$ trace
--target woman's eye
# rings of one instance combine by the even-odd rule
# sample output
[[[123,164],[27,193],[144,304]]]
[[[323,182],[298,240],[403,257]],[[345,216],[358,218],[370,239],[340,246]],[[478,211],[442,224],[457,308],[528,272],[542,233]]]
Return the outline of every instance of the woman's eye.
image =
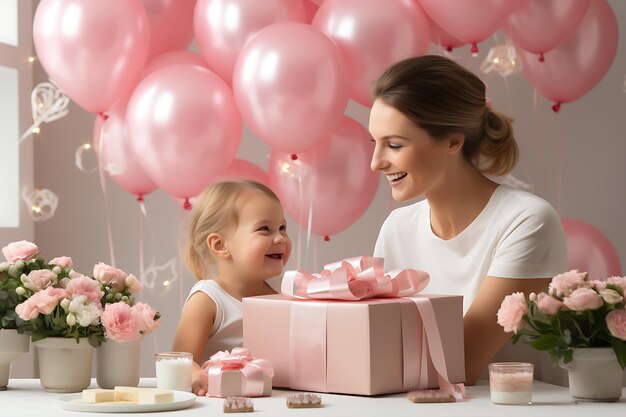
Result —
[[[262,231],[269,232],[269,227],[267,226],[263,226],[259,228],[258,231]]]
[[[388,147],[391,149],[396,150],[401,148],[403,146],[396,144],[390,144],[392,143],[388,144]]]
[[[282,232],[286,232],[287,231],[287,227],[286,225],[282,225],[279,230]]]

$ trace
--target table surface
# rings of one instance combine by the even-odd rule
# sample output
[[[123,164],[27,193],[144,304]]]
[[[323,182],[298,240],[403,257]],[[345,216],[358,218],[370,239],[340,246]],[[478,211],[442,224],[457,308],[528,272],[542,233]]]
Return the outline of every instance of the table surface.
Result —
[[[253,398],[255,414],[276,416],[287,415],[291,417],[304,416],[425,416],[462,416],[501,417],[506,413],[507,417],[522,416],[588,416],[593,415],[605,417],[626,415],[626,388],[624,388],[622,399],[616,403],[603,403],[573,402],[567,388],[534,381],[533,404],[517,406],[491,404],[489,397],[489,388],[486,381],[480,381],[477,386],[467,387],[467,399],[454,403],[430,404],[415,404],[408,401],[405,394],[372,397],[326,394],[321,394],[324,407],[317,409],[288,409],[285,404],[285,398],[293,391],[283,390],[274,390],[271,397]],[[113,415],[106,413],[78,413],[61,409],[58,398],[64,394],[46,393],[41,387],[38,379],[10,379],[8,390],[0,392],[0,409],[3,416],[31,415],[41,416],[96,415]],[[195,404],[189,409],[166,412],[182,416],[204,416],[223,413],[222,408],[223,399],[198,397]],[[155,387],[155,378],[143,378],[139,385],[145,387]],[[98,388],[93,380],[91,388]],[[129,416],[137,414],[122,414]]]

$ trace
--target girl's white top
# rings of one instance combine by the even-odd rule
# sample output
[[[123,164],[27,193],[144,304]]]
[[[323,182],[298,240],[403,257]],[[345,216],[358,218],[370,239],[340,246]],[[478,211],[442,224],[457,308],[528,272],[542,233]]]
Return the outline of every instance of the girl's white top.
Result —
[[[209,339],[207,342],[203,356],[203,362],[209,359],[210,356],[219,351],[228,350],[232,350],[232,348],[242,346],[243,338],[243,311],[242,302],[233,297],[229,294],[215,281],[211,279],[205,279],[197,282],[192,288],[187,300],[196,292],[203,292],[213,300],[216,306],[216,312],[215,319]]]
[[[430,273],[430,283],[423,293],[434,294],[458,294],[464,296],[464,314],[468,310],[481,284],[486,276],[505,278],[549,278],[566,270],[567,264],[566,240],[558,215],[550,204],[533,194],[501,184],[494,192],[486,206],[474,221],[458,235],[448,240],[441,239],[432,232],[430,217],[430,208],[427,200],[394,210],[383,224],[373,254],[385,258],[385,270],[412,268]]]

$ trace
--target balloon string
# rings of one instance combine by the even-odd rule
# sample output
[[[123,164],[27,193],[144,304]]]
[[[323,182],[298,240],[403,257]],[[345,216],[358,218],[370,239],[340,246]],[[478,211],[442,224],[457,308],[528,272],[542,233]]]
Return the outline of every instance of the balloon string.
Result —
[[[298,231],[298,238],[296,256],[296,269],[300,269],[302,267],[301,260],[302,238],[302,230],[299,226]],[[300,201],[299,207],[302,207],[303,195],[302,178],[298,176],[298,181],[299,203]],[[298,224],[302,224],[302,208],[299,211],[299,217]]]
[[[308,216],[307,223],[306,249],[305,254],[305,267],[309,265],[308,261],[308,257],[310,252],[310,245],[312,230],[312,221],[313,207],[313,203],[312,199],[310,199],[311,203],[310,203]]]
[[[563,179],[564,161],[565,145],[564,147],[565,139],[565,123],[563,116],[559,115],[557,122],[558,129],[557,140],[557,152],[558,156],[557,175],[557,214],[561,217],[562,198],[563,188]]]
[[[147,219],[147,215],[144,201],[142,196],[140,195],[136,198],[139,203],[139,261],[140,279],[141,287],[144,288],[145,263],[144,256],[145,247],[144,244],[144,218]]]
[[[105,215],[106,226],[107,228],[108,242],[110,257],[111,266],[116,267],[115,257],[114,253],[112,233],[111,224],[109,203],[108,198],[106,184],[106,178],[104,174],[104,169],[99,157],[98,159],[98,166],[99,176],[101,188],[103,195]],[[101,129],[99,135],[99,150],[98,155],[102,155],[103,144],[104,140],[103,129]]]

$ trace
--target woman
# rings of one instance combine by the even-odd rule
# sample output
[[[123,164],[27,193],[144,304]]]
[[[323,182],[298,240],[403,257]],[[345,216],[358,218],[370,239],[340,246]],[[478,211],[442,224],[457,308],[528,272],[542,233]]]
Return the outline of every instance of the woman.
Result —
[[[518,160],[518,150],[512,130],[511,119],[492,110],[486,98],[484,83],[472,73],[449,59],[437,56],[423,56],[405,60],[390,67],[375,83],[372,90],[374,102],[370,116],[369,129],[375,145],[370,168],[385,174],[392,188],[392,197],[399,202],[425,196],[423,201],[394,210],[382,225],[374,255],[384,257],[386,268],[413,268],[427,271],[431,277],[427,293],[464,295],[464,316],[466,384],[473,385],[497,351],[502,347],[509,337],[496,322],[496,313],[504,297],[513,292],[538,292],[546,286],[550,278],[566,269],[566,242],[558,215],[547,202],[527,192],[501,185],[487,178],[484,174],[503,175],[512,170]]]

